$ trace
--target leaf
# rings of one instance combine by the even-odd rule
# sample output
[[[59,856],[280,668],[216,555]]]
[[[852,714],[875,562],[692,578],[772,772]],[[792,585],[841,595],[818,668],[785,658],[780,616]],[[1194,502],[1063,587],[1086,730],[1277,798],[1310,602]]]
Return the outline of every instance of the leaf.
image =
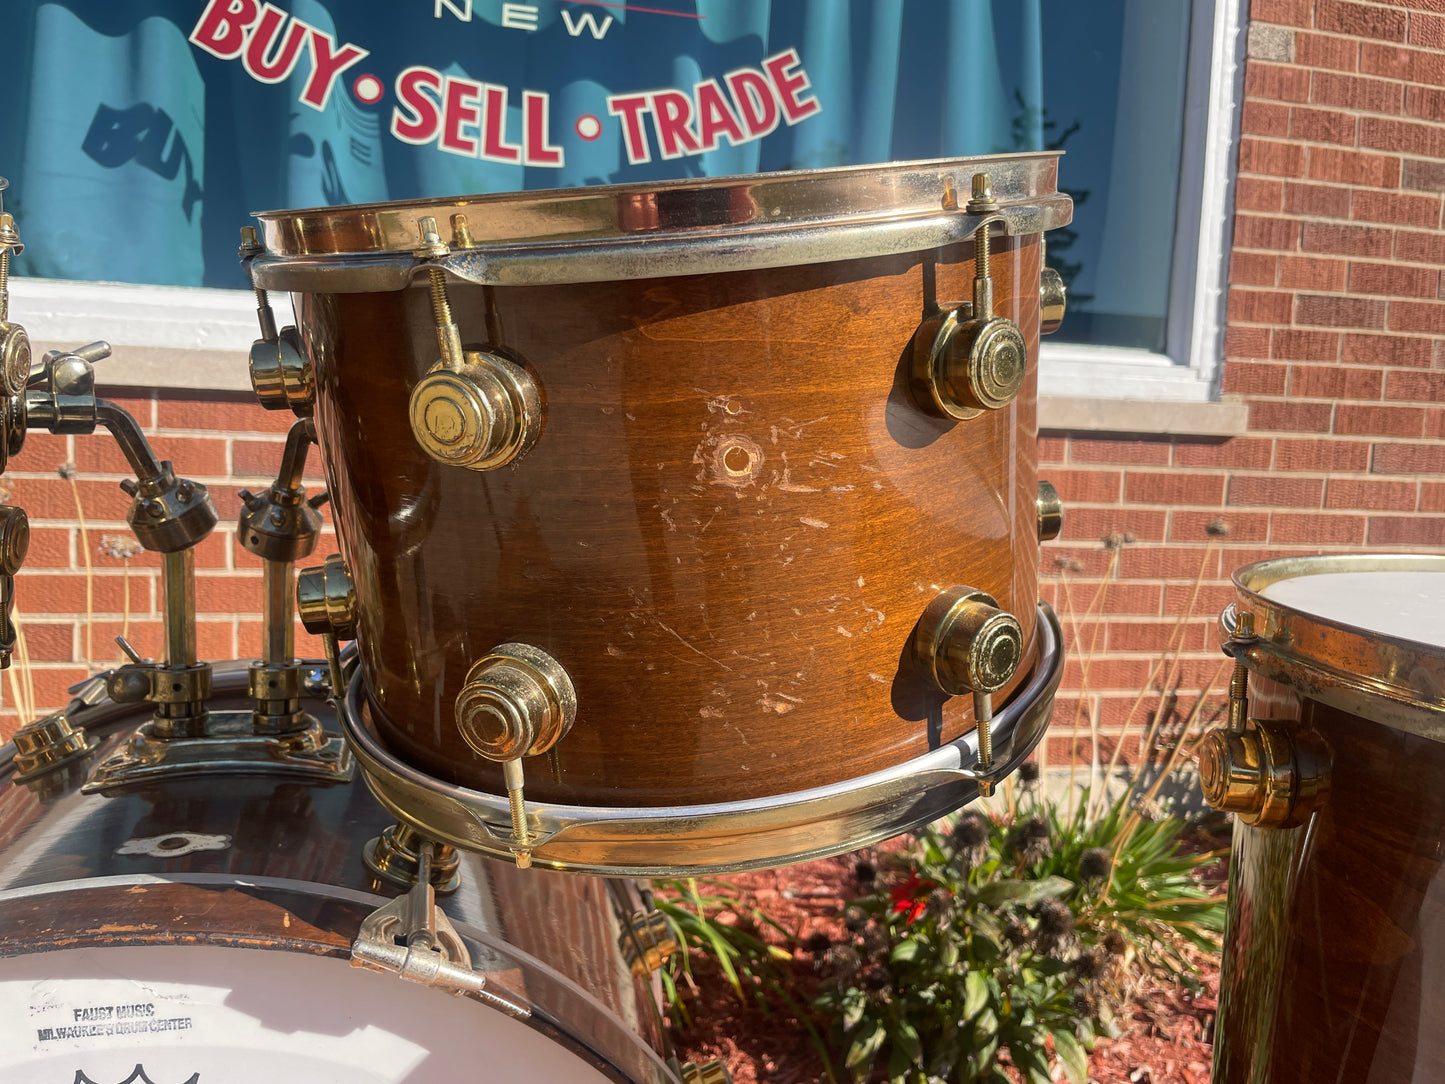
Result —
[[[977,971],[969,971],[965,977],[965,1000],[963,1014],[965,1019],[971,1018],[983,1009],[988,1001],[988,985],[986,976],[982,973]]]
[[[851,1043],[845,1058],[845,1066],[850,1069],[855,1069],[870,1066],[885,1037],[885,1031],[881,1022],[875,1019],[867,1022]]]
[[[844,1031],[849,1032],[853,1030],[862,1019],[866,1006],[866,1000],[860,996],[850,1000],[846,1003],[842,1019]]]
[[[958,965],[959,953],[957,941],[952,937],[945,937],[938,953],[939,963],[945,971],[951,971]]]
[[[981,886],[976,894],[978,902],[993,906],[1005,901],[1014,901],[1026,904],[1032,904],[1045,898],[1062,896],[1074,887],[1074,883],[1058,876],[1049,876],[1034,880],[1000,880]]]
[[[901,1021],[891,1030],[891,1037],[897,1049],[903,1051],[911,1063],[922,1061],[922,1047],[919,1035],[914,1026],[906,1021]]]
[[[918,959],[923,953],[925,946],[917,939],[909,938],[900,942],[892,949],[889,959],[890,963],[912,962]]]
[[[1088,1066],[1086,1053],[1074,1035],[1069,1031],[1061,1029],[1052,1032],[1056,1052],[1072,1084],[1087,1084]]]

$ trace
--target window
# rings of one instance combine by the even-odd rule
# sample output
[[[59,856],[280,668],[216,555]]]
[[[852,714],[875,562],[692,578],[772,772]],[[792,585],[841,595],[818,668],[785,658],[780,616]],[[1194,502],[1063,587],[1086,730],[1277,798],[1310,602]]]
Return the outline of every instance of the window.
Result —
[[[0,118],[0,146],[21,148],[8,201],[26,241],[14,309],[39,341],[101,338],[180,349],[244,349],[252,336],[252,303],[236,262],[237,229],[251,210],[769,170],[1062,147],[1061,186],[1078,194],[1075,226],[1051,236],[1051,260],[1071,282],[1071,315],[1043,355],[1043,393],[1208,398],[1215,360],[1240,0],[667,0],[655,3],[392,0],[57,0],[15,6],[8,39],[20,46],[9,79],[21,91]],[[179,295],[141,286],[208,287],[208,293]]]

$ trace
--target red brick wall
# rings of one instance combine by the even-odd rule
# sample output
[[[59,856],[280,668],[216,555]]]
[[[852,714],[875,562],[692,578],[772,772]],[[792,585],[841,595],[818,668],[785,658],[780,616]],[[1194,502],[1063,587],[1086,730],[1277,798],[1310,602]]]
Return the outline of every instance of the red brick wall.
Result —
[[[1094,650],[1082,698],[1106,734],[1118,728],[1184,607],[1201,567],[1205,577],[1187,633],[1177,690],[1186,701],[1211,679],[1219,666],[1213,626],[1234,567],[1279,554],[1439,549],[1445,542],[1445,240],[1441,219],[1445,174],[1445,3],[1435,0],[1390,4],[1303,0],[1252,0],[1241,127],[1223,378],[1224,393],[1249,404],[1248,434],[1228,439],[1044,434],[1041,475],[1054,481],[1066,503],[1064,536],[1044,549],[1051,598],[1071,603],[1081,619],[1051,753],[1065,758],[1076,714],[1088,735],[1088,713],[1077,713],[1085,658]],[[1117,566],[1098,613],[1084,614],[1116,556],[1101,540],[1111,534],[1133,538],[1117,549]],[[1211,522],[1230,531],[1210,544]]]
[[[146,553],[124,560],[103,553],[105,536],[133,538],[124,521],[130,502],[117,483],[133,475],[113,440],[103,432],[95,436],[61,436],[31,432],[1,481],[10,502],[26,509],[32,530],[29,554],[17,582],[16,603],[25,635],[36,706],[41,711],[66,704],[66,688],[95,670],[125,661],[113,638],[122,631],[129,591],[129,640],[143,655],[160,656],[162,644],[158,555]],[[178,474],[208,485],[222,519],[217,528],[196,550],[199,655],[211,661],[260,655],[261,563],[234,541],[240,488],[262,489],[274,479],[291,414],[262,411],[251,395],[195,395],[175,392],[114,394],[101,392],[132,412],[160,457],[172,460]],[[85,551],[75,505],[79,494],[92,569],[93,653],[87,654]],[[6,671],[0,734],[9,734],[16,720],[14,680],[24,668]],[[298,627],[298,649],[304,656],[321,657],[321,644]],[[309,563],[317,563],[336,547],[329,523]],[[308,464],[308,486],[313,493],[322,488],[318,458],[314,450]],[[66,463],[74,466],[74,484],[59,473]]]

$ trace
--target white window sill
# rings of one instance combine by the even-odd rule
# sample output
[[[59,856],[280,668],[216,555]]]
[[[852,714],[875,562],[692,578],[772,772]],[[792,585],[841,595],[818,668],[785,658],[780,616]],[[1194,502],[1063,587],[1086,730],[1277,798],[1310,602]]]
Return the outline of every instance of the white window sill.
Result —
[[[114,353],[97,371],[102,386],[224,391],[250,391],[247,362],[250,345],[258,334],[253,294],[234,290],[72,282],[30,278],[11,279],[11,310],[27,328],[36,350],[76,346],[103,338],[114,345]],[[1041,355],[1039,425],[1043,429],[1229,436],[1244,432],[1245,410],[1242,404],[1212,402],[1208,385],[1191,370],[1150,352],[1045,343]],[[271,296],[280,325],[292,320],[288,296]]]

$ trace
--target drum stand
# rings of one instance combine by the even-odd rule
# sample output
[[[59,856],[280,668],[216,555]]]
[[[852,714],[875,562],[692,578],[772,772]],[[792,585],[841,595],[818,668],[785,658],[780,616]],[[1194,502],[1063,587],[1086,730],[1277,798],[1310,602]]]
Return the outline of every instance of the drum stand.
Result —
[[[301,667],[292,657],[292,618],[288,584],[291,560],[313,549],[320,522],[299,481],[310,436],[309,422],[298,422],[288,440],[280,476],[264,497],[247,495],[239,529],[242,544],[265,560],[267,632],[264,657],[251,668],[252,711],[210,711],[206,705],[212,691],[211,665],[196,659],[194,549],[214,528],[218,517],[204,485],[176,476],[170,463],[158,460],[133,416],[94,393],[94,363],[110,355],[109,345],[99,341],[71,353],[51,352],[28,377],[22,394],[11,397],[7,421],[19,424],[8,435],[12,450],[30,427],[58,434],[91,434],[99,425],[111,431],[137,478],[120,483],[134,500],[127,520],[143,548],[161,554],[165,608],[165,659],[161,662],[143,659],[126,641],[116,638],[131,661],[103,675],[105,692],[117,703],[152,703],[156,712],[124,746],[96,767],[83,790],[108,791],[170,776],[262,773],[323,782],[349,780],[354,768],[340,735],[325,732],[315,719],[300,711]],[[16,737],[31,772],[80,756],[92,746],[65,719],[63,711],[28,725]]]

